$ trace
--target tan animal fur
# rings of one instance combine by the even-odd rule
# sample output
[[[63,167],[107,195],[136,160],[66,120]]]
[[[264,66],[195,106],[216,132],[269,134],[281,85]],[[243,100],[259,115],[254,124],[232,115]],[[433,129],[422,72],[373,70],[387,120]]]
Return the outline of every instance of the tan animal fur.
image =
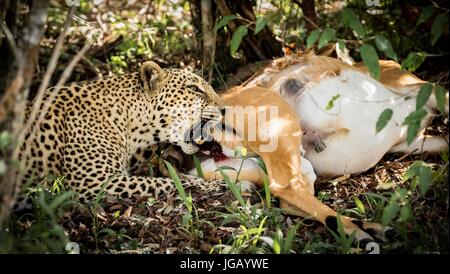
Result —
[[[265,126],[271,128],[271,136],[278,139],[278,145],[274,151],[270,152],[261,151],[261,145],[265,145],[268,141],[262,141],[258,133],[256,140],[248,140],[244,132],[236,132],[243,138],[241,142],[221,141],[222,145],[233,148],[239,146],[243,146],[250,150],[255,152],[262,158],[266,165],[270,184],[270,189],[273,195],[280,198],[282,207],[288,208],[292,205],[306,215],[310,216],[322,223],[335,228],[337,227],[336,218],[336,212],[318,200],[312,193],[312,184],[306,181],[301,172],[300,166],[301,156],[300,158],[301,137],[302,133],[298,117],[292,108],[279,95],[268,89],[253,87],[253,88],[233,90],[222,96],[223,102],[226,106],[240,106],[244,101],[246,106],[257,106],[259,110],[273,106],[278,107],[278,116],[269,118]],[[357,241],[372,241],[373,239],[365,230],[370,230],[375,237],[383,239],[386,228],[378,224],[366,223],[342,216],[341,219],[344,229],[347,234],[355,233]],[[255,123],[256,113],[252,114],[245,114],[245,130],[250,123]],[[217,141],[222,138],[221,132],[213,132],[214,137]],[[225,117],[226,123],[235,118],[236,114],[229,116],[228,113]],[[258,131],[269,130],[260,127]]]

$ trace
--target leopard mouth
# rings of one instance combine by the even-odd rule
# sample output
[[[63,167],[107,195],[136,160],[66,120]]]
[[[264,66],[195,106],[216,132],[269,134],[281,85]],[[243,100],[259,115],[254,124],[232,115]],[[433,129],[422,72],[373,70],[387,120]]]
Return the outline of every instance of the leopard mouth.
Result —
[[[202,143],[204,144],[199,145],[199,153],[204,155],[208,157],[212,157],[216,163],[227,159],[230,158],[224,154],[221,145],[213,139],[213,140]]]
[[[199,145],[200,153],[209,157],[213,157],[215,162],[219,162],[227,159],[231,157],[229,152],[224,153],[223,149],[225,148],[218,141],[211,137],[210,137],[205,140],[200,140],[196,142]],[[220,133],[226,133],[231,134],[235,136],[237,135],[236,130],[232,127],[223,122],[220,122],[215,125],[214,130],[216,130]],[[223,134],[218,134],[221,136]]]
[[[211,133],[211,126],[216,130],[222,131],[226,131],[236,133],[234,129],[222,122],[214,123],[210,120],[202,120],[197,123],[190,129],[185,133],[185,142],[189,144],[193,145],[199,149],[198,154],[204,157],[213,157],[216,162],[224,160],[230,158],[223,153],[222,147],[213,137],[210,133]]]
[[[213,139],[212,138],[208,133],[208,126],[209,121],[202,119],[202,120],[195,124],[189,129],[185,132],[184,137],[184,142],[188,144],[196,147],[199,149],[202,144]]]

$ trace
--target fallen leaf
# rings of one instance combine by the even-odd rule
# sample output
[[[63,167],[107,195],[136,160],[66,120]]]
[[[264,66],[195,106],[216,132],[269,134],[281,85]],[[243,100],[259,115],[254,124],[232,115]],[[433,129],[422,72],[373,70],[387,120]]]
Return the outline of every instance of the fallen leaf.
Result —
[[[378,190],[386,190],[394,188],[396,185],[395,183],[391,181],[385,182],[381,182],[383,181],[379,182],[375,188]]]
[[[131,206],[127,208],[123,214],[124,217],[129,218],[131,215],[133,207]]]

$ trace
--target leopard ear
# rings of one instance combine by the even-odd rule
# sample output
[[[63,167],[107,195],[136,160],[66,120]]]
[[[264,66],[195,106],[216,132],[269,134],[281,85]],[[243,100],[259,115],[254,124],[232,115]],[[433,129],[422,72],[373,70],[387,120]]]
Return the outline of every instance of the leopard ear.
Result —
[[[160,81],[164,78],[165,74],[163,70],[161,69],[159,65],[152,61],[148,61],[144,63],[143,63],[141,67],[141,78],[144,84],[144,86],[149,92],[156,88],[158,81]]]

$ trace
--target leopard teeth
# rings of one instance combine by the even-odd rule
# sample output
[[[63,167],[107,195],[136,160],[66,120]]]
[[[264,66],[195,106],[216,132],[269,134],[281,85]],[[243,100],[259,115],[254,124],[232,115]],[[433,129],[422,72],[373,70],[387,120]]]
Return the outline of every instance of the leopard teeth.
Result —
[[[206,141],[200,138],[199,138],[195,140],[194,140],[196,144],[201,145]]]

